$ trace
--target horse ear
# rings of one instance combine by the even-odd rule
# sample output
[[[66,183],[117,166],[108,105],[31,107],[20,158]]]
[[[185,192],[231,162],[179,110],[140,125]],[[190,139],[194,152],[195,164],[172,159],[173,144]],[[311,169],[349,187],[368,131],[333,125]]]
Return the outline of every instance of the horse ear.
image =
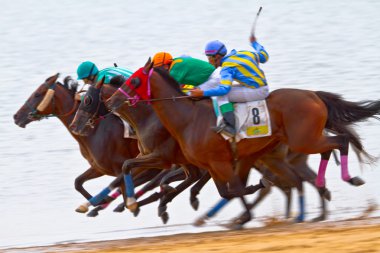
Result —
[[[60,74],[58,72],[57,74],[50,77],[45,81],[49,86],[55,83],[57,80]]]
[[[100,79],[102,80],[100,80],[96,83],[95,88],[98,89],[102,87],[104,83],[105,79],[106,76],[104,76]]]
[[[149,73],[150,70],[153,66],[153,62],[151,61],[151,57],[149,57],[148,60],[145,65],[144,68],[145,73]]]

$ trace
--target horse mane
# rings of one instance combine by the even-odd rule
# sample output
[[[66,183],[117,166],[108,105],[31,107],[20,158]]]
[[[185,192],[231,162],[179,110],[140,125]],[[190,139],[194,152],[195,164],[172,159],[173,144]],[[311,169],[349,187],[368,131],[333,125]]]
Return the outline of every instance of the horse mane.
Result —
[[[70,76],[66,76],[63,81],[63,85],[61,82],[58,81],[55,83],[61,86],[67,90],[73,95],[77,92],[78,84],[77,80]]]
[[[113,77],[112,77],[109,84],[114,87],[117,88],[119,88],[126,82],[127,78],[122,75],[118,75]]]
[[[183,95],[187,95],[181,90],[180,85],[172,76],[170,76],[169,72],[161,68],[154,68],[154,69],[163,79],[167,81],[172,88],[173,88],[178,92]]]

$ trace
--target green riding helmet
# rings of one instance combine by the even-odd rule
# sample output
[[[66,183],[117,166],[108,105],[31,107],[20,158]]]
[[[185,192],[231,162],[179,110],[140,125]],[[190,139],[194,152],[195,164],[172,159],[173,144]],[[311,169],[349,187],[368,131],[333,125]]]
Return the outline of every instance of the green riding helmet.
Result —
[[[92,75],[96,75],[99,71],[97,67],[94,63],[89,61],[84,61],[86,62],[83,62],[78,66],[77,71],[78,78],[77,79],[79,80],[87,78]]]

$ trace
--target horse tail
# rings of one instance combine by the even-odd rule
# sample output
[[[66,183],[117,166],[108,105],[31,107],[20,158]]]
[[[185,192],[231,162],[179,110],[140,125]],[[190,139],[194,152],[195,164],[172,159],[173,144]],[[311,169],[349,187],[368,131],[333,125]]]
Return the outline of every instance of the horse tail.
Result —
[[[328,117],[325,128],[337,134],[344,134],[349,137],[349,142],[354,146],[354,150],[358,157],[359,161],[371,164],[376,161],[376,158],[372,156],[365,151],[359,135],[354,130],[351,126],[352,124],[363,121],[369,118],[374,118],[380,121],[380,100],[372,101],[367,101],[353,102],[344,100],[341,95],[322,91],[317,91],[316,94],[325,104],[328,110]],[[365,158],[365,161],[362,156],[362,154]]]

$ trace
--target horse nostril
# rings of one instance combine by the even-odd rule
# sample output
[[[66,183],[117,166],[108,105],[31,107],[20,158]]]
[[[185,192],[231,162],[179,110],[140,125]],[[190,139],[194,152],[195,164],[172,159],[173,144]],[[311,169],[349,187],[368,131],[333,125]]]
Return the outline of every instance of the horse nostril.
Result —
[[[14,120],[16,120],[18,117],[18,115],[16,114],[13,115]]]

